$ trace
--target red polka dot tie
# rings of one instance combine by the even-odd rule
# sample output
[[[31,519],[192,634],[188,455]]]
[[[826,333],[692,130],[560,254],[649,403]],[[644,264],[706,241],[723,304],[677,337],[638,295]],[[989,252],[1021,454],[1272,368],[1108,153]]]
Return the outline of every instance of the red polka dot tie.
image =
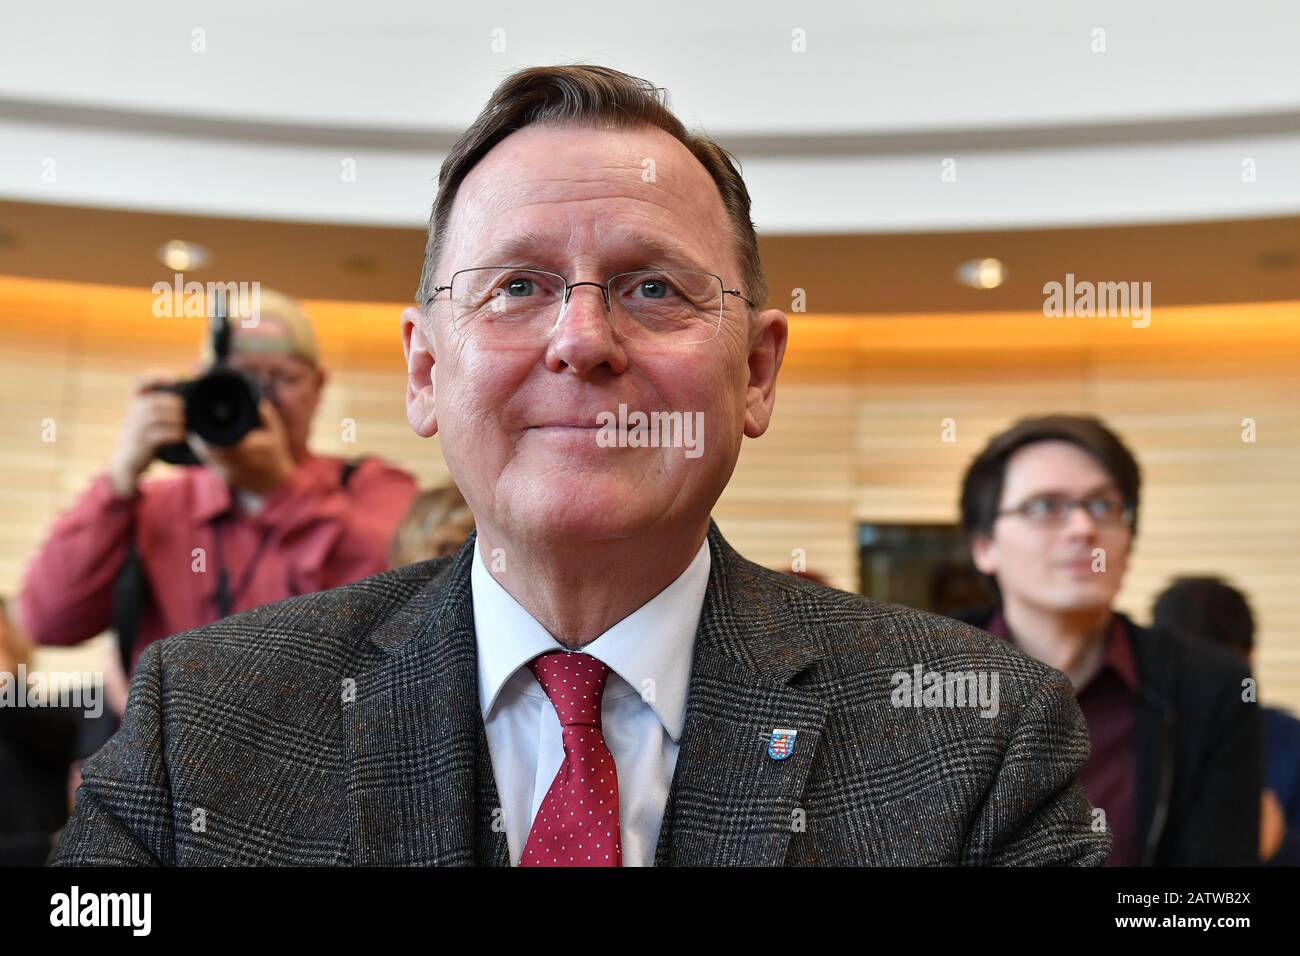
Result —
[[[549,789],[532,824],[519,866],[621,866],[617,775],[614,762],[601,730],[601,703],[611,668],[588,654],[557,651],[533,659],[528,665],[554,706],[561,724],[565,759]]]

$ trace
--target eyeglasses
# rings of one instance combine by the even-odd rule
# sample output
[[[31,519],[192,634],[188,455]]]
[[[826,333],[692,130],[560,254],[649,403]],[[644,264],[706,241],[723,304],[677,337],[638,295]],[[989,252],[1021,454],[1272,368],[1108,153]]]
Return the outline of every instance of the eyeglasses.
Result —
[[[1017,506],[997,511],[998,516],[1018,515],[1037,525],[1044,526],[1059,526],[1065,524],[1075,507],[1082,507],[1098,525],[1110,527],[1131,525],[1134,517],[1134,508],[1114,495],[1098,495],[1077,499],[1055,494],[1041,494],[1027,499]]]
[[[629,341],[668,346],[698,345],[716,337],[725,311],[725,296],[732,295],[753,306],[738,290],[724,288],[723,280],[715,274],[691,270],[651,269],[617,274],[603,284],[592,282],[570,283],[560,274],[508,266],[489,266],[456,271],[447,285],[434,287],[433,303],[440,292],[447,291],[452,321],[458,332],[484,345],[540,345],[551,335],[564,316],[575,288],[589,285],[601,290],[606,312],[616,332]]]

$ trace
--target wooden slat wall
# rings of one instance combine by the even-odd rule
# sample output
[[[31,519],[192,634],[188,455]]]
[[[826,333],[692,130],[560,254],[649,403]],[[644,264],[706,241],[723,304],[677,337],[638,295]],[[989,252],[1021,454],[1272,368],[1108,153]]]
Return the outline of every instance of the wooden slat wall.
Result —
[[[803,549],[809,567],[852,589],[857,581],[856,526],[861,521],[955,521],[957,488],[964,466],[991,434],[1023,415],[1053,411],[1096,412],[1122,433],[1141,458],[1145,476],[1142,529],[1120,606],[1147,621],[1151,599],[1175,573],[1221,573],[1248,591],[1260,622],[1259,674],[1265,699],[1300,708],[1300,451],[1300,303],[1156,311],[1149,329],[1133,329],[1126,320],[1046,319],[1037,315],[792,316],[791,341],[777,393],[777,413],[767,436],[745,442],[735,475],[714,514],[738,550],[762,564],[788,569],[794,548]],[[0,593],[14,594],[25,562],[60,509],[69,504],[108,457],[133,377],[148,364],[187,370],[194,364],[203,319],[154,319],[147,291],[0,278]],[[426,486],[447,476],[436,439],[418,439],[405,424],[397,305],[308,302],[333,379],[317,421],[313,446],[325,453],[382,455],[412,470]],[[357,444],[341,441],[342,420],[357,420]],[[1241,442],[1241,420],[1257,422],[1258,441]],[[41,442],[41,421],[55,420],[57,441]],[[942,421],[956,421],[957,442],[941,441]]]
[[[1257,668],[1264,699],[1300,710],[1300,436],[1300,304],[1277,304],[1156,311],[1148,329],[1135,329],[1125,320],[1051,320],[1035,315],[796,317],[772,431],[758,442],[747,442],[738,471],[717,510],[721,526],[739,550],[774,566],[788,559],[790,547],[807,546],[810,567],[826,572],[843,588],[857,586],[855,530],[858,522],[956,522],[958,487],[965,467],[991,435],[1026,415],[1062,412],[1098,414],[1123,435],[1143,463],[1144,491],[1140,535],[1119,606],[1145,623],[1154,597],[1177,574],[1219,573],[1249,593],[1259,626]],[[1241,441],[1244,418],[1257,422],[1256,442]],[[942,441],[943,420],[956,421],[956,443]]]

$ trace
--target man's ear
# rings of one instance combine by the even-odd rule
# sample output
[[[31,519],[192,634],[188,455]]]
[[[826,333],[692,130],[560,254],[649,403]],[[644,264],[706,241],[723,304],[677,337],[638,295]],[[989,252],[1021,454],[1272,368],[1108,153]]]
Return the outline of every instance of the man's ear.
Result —
[[[769,309],[761,313],[757,318],[758,331],[752,337],[748,358],[749,378],[746,396],[746,408],[744,434],[751,438],[757,438],[767,430],[774,406],[776,377],[782,364],[788,336],[788,319],[780,309]]]
[[[414,307],[406,307],[401,314],[402,345],[407,367],[406,409],[409,423],[414,431],[422,437],[430,437],[438,431],[434,392],[435,349],[432,340],[432,332],[422,311]]]
[[[997,552],[995,543],[990,535],[981,532],[971,536],[969,544],[973,563],[980,572],[991,577],[995,577],[997,569]]]

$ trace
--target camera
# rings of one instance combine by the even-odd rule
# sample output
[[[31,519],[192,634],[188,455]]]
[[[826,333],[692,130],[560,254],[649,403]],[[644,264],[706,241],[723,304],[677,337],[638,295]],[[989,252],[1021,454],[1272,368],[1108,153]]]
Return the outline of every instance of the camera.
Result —
[[[232,333],[228,320],[224,294],[217,291],[210,321],[213,363],[199,378],[153,387],[153,391],[171,392],[183,398],[186,431],[195,433],[211,446],[232,447],[261,424],[259,403],[263,393],[256,378],[233,368],[228,364]],[[201,464],[188,444],[184,441],[160,447],[157,458],[169,463],[180,465],[197,465]]]

